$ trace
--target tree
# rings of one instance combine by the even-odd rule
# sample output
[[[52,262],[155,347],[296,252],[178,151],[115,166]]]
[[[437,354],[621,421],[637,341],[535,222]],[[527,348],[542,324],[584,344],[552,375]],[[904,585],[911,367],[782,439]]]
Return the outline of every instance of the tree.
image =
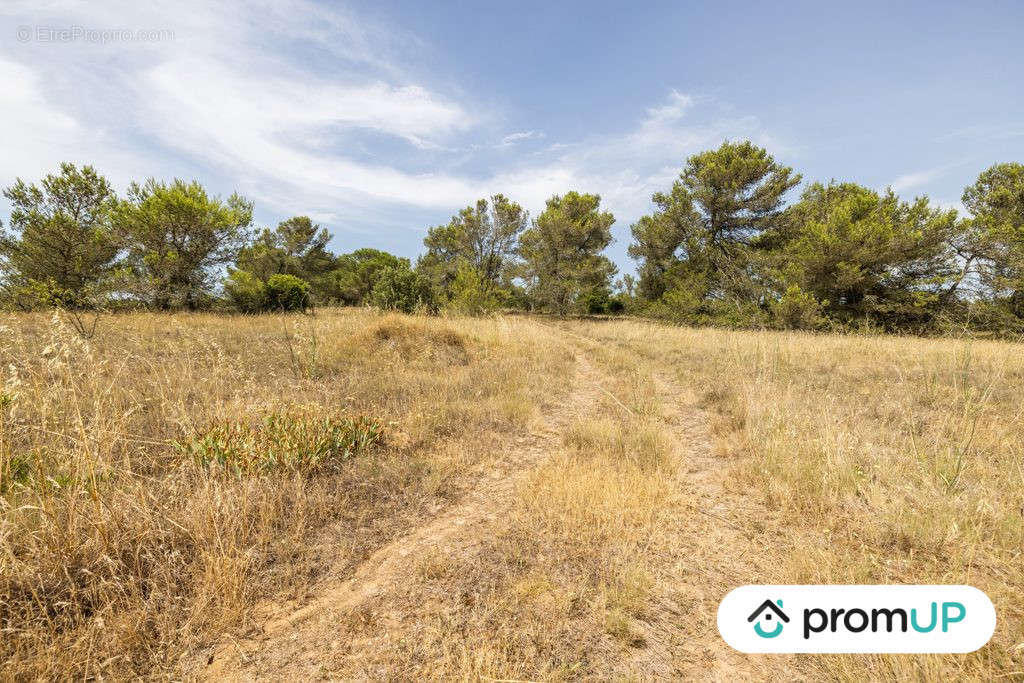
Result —
[[[305,216],[295,216],[279,223],[275,230],[264,229],[254,241],[240,250],[237,259],[237,267],[251,273],[262,281],[267,282],[273,275],[280,274],[292,275],[313,284],[317,294],[324,294],[330,286],[329,279],[324,278],[335,266],[334,256],[326,249],[331,237],[330,233]]]
[[[630,228],[635,242],[628,247],[627,254],[639,263],[638,272],[639,278],[638,293],[641,298],[652,301],[661,299],[668,285],[666,276],[678,262],[680,248],[689,236],[695,235],[699,230],[700,217],[694,207],[691,195],[683,184],[677,180],[669,194],[658,192],[651,197],[658,210],[652,215],[642,217]]]
[[[265,284],[266,310],[283,311],[304,311],[310,306],[310,288],[308,283],[294,275],[286,274],[276,274],[271,276]]]
[[[141,297],[152,307],[162,310],[183,306],[193,310],[199,307],[218,279],[219,268],[234,261],[248,239],[253,205],[235,193],[225,201],[210,196],[198,182],[187,183],[177,179],[168,184],[150,178],[144,185],[131,184],[127,201],[120,202],[116,211],[116,224],[128,252],[128,259]]]
[[[111,213],[116,203],[116,197],[108,181],[91,166],[78,167],[69,163],[61,163],[59,175],[49,174],[41,181],[41,187],[19,179],[2,193],[12,204],[10,227],[14,234],[0,232],[0,269],[14,289],[29,293],[29,299],[36,303],[72,308],[92,307],[101,301],[117,263],[119,244],[111,224]]]
[[[492,195],[490,205],[486,199],[479,199],[475,206],[467,206],[447,224],[429,229],[424,241],[427,250],[417,265],[417,270],[427,275],[439,290],[447,292],[463,265],[467,264],[479,272],[485,293],[490,293],[502,285],[503,277],[508,274],[518,237],[529,224],[528,213],[519,205],[500,194]]]
[[[634,243],[629,254],[640,262],[641,295],[649,300],[661,298],[671,289],[685,288],[689,291],[672,294],[677,300],[682,293],[699,308],[709,300],[731,300],[737,303],[758,303],[762,295],[756,255],[761,235],[779,220],[784,194],[802,180],[791,168],[778,164],[766,150],[746,141],[739,143],[725,142],[718,149],[691,156],[669,194],[654,194],[656,211],[633,226]]]
[[[599,253],[612,242],[611,228],[615,218],[610,212],[600,212],[600,196],[572,191],[563,196],[555,195],[547,201],[545,209],[530,228],[521,235],[519,250],[523,263],[521,271],[531,296],[545,309],[554,311],[561,315],[566,314],[585,290],[607,285],[617,270],[608,258]]]
[[[387,267],[381,273],[371,292],[369,299],[373,305],[383,310],[396,310],[407,313],[412,313],[421,309],[434,310],[434,302],[432,290],[429,282],[420,274],[410,269],[407,263],[400,267]]]
[[[358,305],[364,303],[384,270],[388,268],[411,269],[408,260],[377,249],[364,248],[337,257],[334,269],[323,279],[326,283],[325,290],[331,298],[348,305]]]
[[[266,284],[249,271],[231,268],[224,284],[224,289],[228,300],[240,313],[257,313],[266,309]]]
[[[962,276],[951,247],[962,229],[955,212],[932,208],[925,196],[904,203],[890,190],[882,194],[853,183],[832,183],[825,185],[817,182],[806,189],[799,202],[788,209],[784,222],[769,238],[778,251],[774,254],[775,272],[786,297],[787,311],[799,307],[814,312],[817,304],[826,315],[844,321],[872,318],[891,328],[916,327],[928,321],[950,297]]]
[[[965,206],[972,215],[971,232],[972,255],[980,256],[981,266],[980,271],[982,280],[997,298],[1004,301],[1016,316],[1024,318],[1024,165],[1017,163],[995,164],[982,173],[973,185],[965,189],[962,199]]]
[[[499,307],[500,303],[494,290],[488,287],[488,283],[479,271],[467,263],[463,263],[450,287],[449,294],[446,306],[450,310],[469,315],[479,315],[494,311]]]

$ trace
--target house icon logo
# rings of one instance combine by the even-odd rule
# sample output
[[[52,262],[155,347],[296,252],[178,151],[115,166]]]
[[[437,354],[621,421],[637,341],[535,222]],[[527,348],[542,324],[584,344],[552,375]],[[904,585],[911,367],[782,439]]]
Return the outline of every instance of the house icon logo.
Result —
[[[761,638],[774,638],[780,635],[783,629],[784,623],[788,623],[790,619],[781,609],[783,604],[782,599],[776,601],[766,600],[747,618],[747,622],[754,622],[754,630]]]

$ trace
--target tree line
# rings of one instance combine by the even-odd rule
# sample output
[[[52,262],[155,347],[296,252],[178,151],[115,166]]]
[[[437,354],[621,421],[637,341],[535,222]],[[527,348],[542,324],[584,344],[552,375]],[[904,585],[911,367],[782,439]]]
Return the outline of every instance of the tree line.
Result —
[[[57,307],[70,310],[142,307],[158,310],[231,309],[247,313],[275,310],[304,310],[313,305],[372,305],[386,309],[435,311],[446,309],[471,314],[510,309],[586,314],[627,312],[692,324],[809,329],[865,328],[918,333],[963,328],[1008,333],[1024,331],[1024,164],[1007,163],[991,166],[962,194],[966,215],[933,205],[927,197],[901,199],[891,189],[881,192],[850,182],[812,182],[793,197],[803,178],[751,142],[730,142],[690,157],[672,187],[652,195],[652,211],[632,224],[628,255],[637,262],[637,276],[621,275],[603,252],[612,241],[613,214],[602,209],[599,195],[573,191],[551,197],[537,218],[503,194],[476,201],[443,224],[427,229],[423,252],[415,262],[372,248],[336,255],[329,250],[330,233],[305,215],[288,218],[272,228],[253,229],[252,203],[235,193],[225,199],[211,195],[197,182],[151,180],[132,184],[122,198],[94,168],[66,163],[35,185],[19,179],[3,193],[13,206],[7,227],[0,226],[0,304],[22,310]]]

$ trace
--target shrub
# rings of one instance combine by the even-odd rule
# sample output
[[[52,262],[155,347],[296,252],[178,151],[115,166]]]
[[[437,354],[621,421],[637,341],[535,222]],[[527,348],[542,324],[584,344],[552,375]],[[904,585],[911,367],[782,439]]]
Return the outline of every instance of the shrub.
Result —
[[[455,278],[450,287],[448,307],[457,312],[472,315],[479,315],[495,311],[499,306],[499,302],[495,293],[487,288],[487,282],[478,270],[464,263],[458,270]]]
[[[269,278],[265,286],[265,310],[282,311],[304,311],[310,306],[310,288],[308,283],[296,276],[285,274],[276,274]]]
[[[780,299],[771,304],[772,320],[775,326],[785,329],[819,329],[826,323],[822,315],[822,304],[809,293],[805,292],[797,285],[790,285]]]
[[[610,299],[610,293],[607,287],[603,286],[597,286],[585,291],[581,296],[578,303],[581,311],[587,314],[602,314],[607,312]]]
[[[108,300],[110,280],[86,283],[75,289],[59,286],[52,277],[45,280],[28,279],[24,280],[10,280],[0,290],[0,303],[9,308],[25,311],[53,309],[55,308],[70,311],[93,310],[104,308]]]
[[[417,273],[408,268],[398,267],[388,267],[381,271],[380,275],[370,294],[370,300],[373,305],[382,310],[395,310],[407,313],[411,313],[419,309],[435,310],[433,293],[428,281]]]
[[[240,475],[254,475],[278,472],[295,472],[309,476],[336,469],[341,463],[383,443],[383,425],[379,422],[367,417],[343,418],[319,417],[273,413],[257,423],[229,422],[212,425],[189,441],[175,444],[177,450],[205,468],[222,468]]]
[[[232,269],[225,283],[225,291],[229,300],[242,313],[257,313],[265,309],[266,293],[264,285],[261,280],[248,271],[237,269]]]

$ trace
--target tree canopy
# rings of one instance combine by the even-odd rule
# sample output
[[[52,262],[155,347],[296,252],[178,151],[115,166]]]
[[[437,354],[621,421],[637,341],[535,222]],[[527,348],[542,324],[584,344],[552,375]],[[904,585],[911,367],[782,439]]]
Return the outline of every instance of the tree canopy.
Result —
[[[716,149],[689,157],[679,178],[668,193],[656,193],[652,199],[656,209],[653,214],[641,218],[632,228],[635,244],[630,247],[630,256],[640,261],[640,295],[650,300],[658,300],[667,294],[677,302],[683,292],[690,309],[708,308],[708,302],[748,304],[759,302],[763,295],[763,283],[757,275],[757,251],[761,235],[776,223],[781,214],[784,195],[801,181],[801,176],[776,162],[766,150],[746,141],[740,143],[726,142]]]
[[[574,191],[551,196],[533,222],[524,207],[501,193],[466,206],[444,224],[428,228],[414,268],[409,259],[369,247],[333,254],[331,232],[301,214],[281,221],[273,228],[252,229],[253,204],[235,193],[224,199],[210,194],[197,180],[150,181],[131,184],[122,199],[95,168],[66,163],[34,184],[18,178],[2,192],[11,205],[10,221],[0,227],[0,305],[25,309],[52,307],[71,309],[142,305],[159,310],[221,306],[244,312],[306,310],[313,305],[371,305],[409,311],[447,310],[472,316],[510,308],[566,314],[633,313],[693,324],[848,329],[863,327],[920,333],[970,328],[1001,333],[1024,333],[1024,163],[998,163],[984,171],[962,193],[966,216],[934,204],[927,197],[901,198],[892,189],[880,190],[845,181],[811,182],[794,198],[789,195],[802,177],[750,141],[730,141],[687,158],[672,185],[652,195],[652,211],[632,222],[628,255],[637,262],[636,277],[628,271],[612,284],[617,268],[606,255],[615,219],[596,194]]]
[[[959,283],[962,272],[956,265],[950,247],[961,227],[955,211],[933,208],[923,196],[911,202],[902,201],[890,190],[882,194],[853,183],[832,183],[825,185],[816,182],[806,189],[798,203],[789,208],[773,235],[772,267],[780,286],[794,285],[814,298],[826,314],[842,321],[873,319],[891,327],[912,327],[928,321]]]
[[[219,276],[217,268],[233,262],[248,239],[253,205],[236,193],[224,200],[209,195],[200,183],[177,180],[167,183],[151,179],[142,185],[132,183],[126,200],[120,202],[115,212],[115,221],[128,264],[136,276],[139,296],[156,308],[164,310],[180,306],[195,310],[200,306],[204,296],[209,295]]]
[[[467,206],[451,219],[448,224],[430,228],[424,240],[426,251],[418,261],[417,269],[427,276],[439,291],[448,294],[460,271],[469,266],[479,274],[479,285],[485,295],[508,283],[519,237],[529,224],[529,214],[518,204],[499,193],[489,199],[479,199],[474,206]]]
[[[78,167],[69,163],[62,163],[58,174],[47,175],[38,186],[19,179],[2,193],[11,203],[10,232],[0,232],[0,268],[14,297],[74,308],[95,305],[98,287],[107,282],[117,264],[120,245],[112,226],[111,216],[117,200],[109,182],[91,166]]]
[[[567,313],[586,291],[607,286],[617,269],[611,261],[601,253],[612,241],[611,228],[615,218],[611,213],[600,211],[600,196],[573,191],[561,196],[556,195],[547,200],[545,209],[530,228],[521,235],[519,252],[523,260],[521,272],[527,284],[527,289],[540,308],[562,314]]]
[[[1024,163],[1003,163],[994,165],[982,173],[974,184],[966,188],[962,198],[963,203],[972,216],[971,229],[971,243],[981,264],[981,277],[996,297],[1003,300],[1017,317],[1024,317]]]

